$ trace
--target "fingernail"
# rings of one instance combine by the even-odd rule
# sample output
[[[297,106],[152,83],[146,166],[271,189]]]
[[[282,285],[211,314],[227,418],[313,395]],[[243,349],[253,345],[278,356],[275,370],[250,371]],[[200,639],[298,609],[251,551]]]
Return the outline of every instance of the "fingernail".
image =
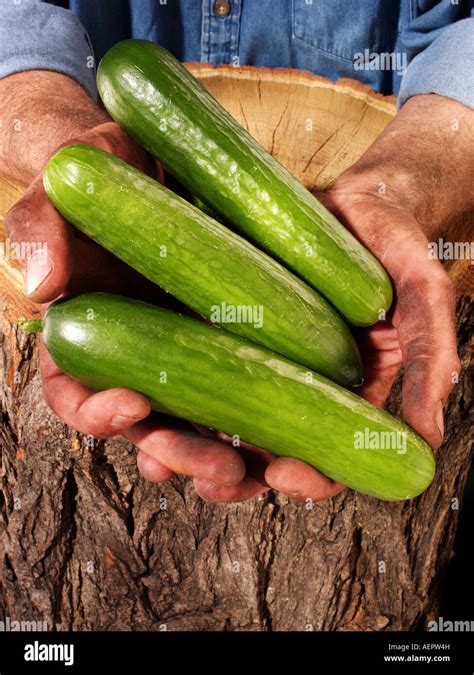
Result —
[[[444,422],[443,407],[443,403],[440,401],[437,408],[436,415],[436,422],[440,433],[441,439],[443,438],[444,434]]]
[[[139,419],[132,417],[118,414],[111,417],[111,425],[116,427],[123,428],[130,426],[135,423],[139,421]]]
[[[28,295],[33,294],[45,280],[52,271],[52,266],[48,255],[41,250],[37,250],[27,259],[26,280],[26,290]]]

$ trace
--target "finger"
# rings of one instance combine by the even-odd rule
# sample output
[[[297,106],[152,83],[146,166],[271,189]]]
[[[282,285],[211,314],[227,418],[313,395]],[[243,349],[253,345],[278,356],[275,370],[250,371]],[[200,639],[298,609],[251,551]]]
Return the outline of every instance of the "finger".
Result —
[[[355,336],[359,347],[362,352],[390,351],[400,349],[397,329],[389,322],[382,322],[382,321],[368,328],[355,329]]]
[[[219,485],[237,485],[245,475],[245,466],[243,460],[235,449],[228,445],[217,440],[206,438],[192,432],[175,429],[152,420],[148,420],[129,428],[124,435],[136,446],[175,473],[193,476],[209,480]]]
[[[194,486],[197,494],[206,501],[214,503],[233,502],[240,502],[248,500],[267,492],[269,488],[265,486],[259,481],[250,476],[245,476],[241,482],[233,486],[223,486],[201,478],[194,478]]]
[[[127,428],[146,417],[150,411],[150,404],[146,398],[136,392],[122,388],[116,388],[101,392],[95,393],[87,387],[74,380],[56,366],[43,344],[40,353],[41,373],[44,397],[51,409],[67,424],[80,432],[100,438],[108,438],[124,432]]]
[[[159,483],[168,481],[176,474],[172,471],[148,454],[140,450],[137,457],[137,463],[138,469],[143,478],[154,483]]]
[[[382,407],[387,399],[402,363],[402,353],[399,342],[396,328],[390,323],[380,323],[368,329],[359,330],[356,337],[364,366],[363,375],[363,385],[357,389],[357,394],[364,398],[373,404]]]
[[[239,439],[238,446],[238,451],[244,462],[245,466],[246,474],[252,477],[264,485],[266,485],[264,476],[267,466],[275,459],[275,455],[263,449]],[[223,432],[219,432],[197,424],[193,424],[200,434],[208,438],[218,439],[228,444],[234,444],[234,437],[228,435]]]
[[[300,500],[304,500],[309,498],[315,501],[325,500],[336,495],[344,489],[344,486],[328,478],[309,465],[299,460],[291,458],[282,457],[274,460],[268,467],[265,473],[265,479],[269,486],[286,494],[293,499]]]
[[[269,464],[275,459],[275,455],[268,451],[241,440],[239,440],[238,451],[244,462],[245,466],[246,474],[267,487],[265,480],[265,472]],[[222,432],[217,432],[216,437],[224,442],[229,443],[233,443],[233,437]]]
[[[69,226],[50,203],[44,191],[41,178],[37,178],[32,184],[23,197],[11,208],[6,217],[5,226],[9,239],[19,247],[21,268],[25,281],[27,294],[36,302],[44,303],[52,301],[60,295],[68,283],[73,266],[71,247],[72,236]]]
[[[448,276],[437,261],[429,261],[422,270],[407,277],[399,290],[399,296],[397,310],[394,320],[397,326],[403,355],[404,375],[402,394],[402,410],[405,420],[435,448],[441,444],[444,432],[443,408],[460,371],[460,362],[457,354],[454,311],[455,307],[455,298],[453,288]]]
[[[72,140],[64,144],[65,146],[76,143],[86,143],[102,149],[119,158],[136,168],[152,177],[161,176],[161,165],[156,162],[143,148],[133,141],[123,129],[115,122],[109,121],[95,127],[87,132],[82,136]]]
[[[382,358],[378,362],[378,366],[368,367],[364,367],[364,384],[356,390],[357,394],[374,405],[382,408],[386,402],[398,373],[400,369],[401,361],[401,351],[399,356],[396,357],[396,363],[391,366],[383,364]]]
[[[316,501],[329,498],[339,493],[344,487],[321,474],[305,463],[291,458],[277,458],[269,452],[241,441],[239,448],[241,455],[244,459],[247,473],[245,479],[237,485],[230,488],[218,486],[209,481],[194,481],[196,491],[204,500],[212,502],[238,502],[252,498],[267,491],[269,486],[285,493],[294,499],[303,500],[309,497]],[[217,433],[218,437],[228,442],[232,439],[224,433]]]

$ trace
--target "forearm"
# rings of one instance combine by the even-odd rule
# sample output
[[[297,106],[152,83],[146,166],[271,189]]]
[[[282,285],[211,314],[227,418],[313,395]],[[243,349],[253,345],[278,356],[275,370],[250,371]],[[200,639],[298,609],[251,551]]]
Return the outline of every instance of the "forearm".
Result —
[[[474,207],[474,194],[472,188],[472,177],[474,173],[474,111],[461,103],[436,95],[420,95],[410,99],[367,152],[341,178],[340,187],[346,188],[345,182],[357,182],[359,191],[365,180],[367,196],[377,194],[388,201],[401,205],[419,222],[428,237],[435,236],[446,223],[456,216],[471,211]]]
[[[65,75],[49,71],[24,71],[0,80],[0,172],[23,182],[30,182],[39,172],[55,148],[78,135],[110,119],[107,115],[75,80]]]

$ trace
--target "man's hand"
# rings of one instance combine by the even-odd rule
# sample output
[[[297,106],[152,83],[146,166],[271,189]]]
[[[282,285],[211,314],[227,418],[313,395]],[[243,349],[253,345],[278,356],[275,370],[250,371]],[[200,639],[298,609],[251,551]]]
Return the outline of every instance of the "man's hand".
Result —
[[[46,161],[59,147],[72,143],[87,143],[111,152],[150,175],[161,172],[147,154],[133,143],[90,99],[78,84],[63,75],[39,71],[13,75],[0,82],[0,118],[4,121],[1,132],[0,171],[31,184],[26,193],[9,212],[6,225],[9,237],[15,242],[40,242],[48,251],[47,262],[35,258],[22,262],[28,293],[35,302],[48,303],[61,295],[96,290],[104,290],[161,302],[162,298],[156,286],[143,280],[129,268],[69,226],[49,202],[43,190],[41,170]],[[68,424],[83,433],[102,438],[122,434],[139,448],[138,465],[143,476],[155,482],[166,481],[176,473],[193,476],[197,493],[209,501],[240,501],[264,492],[272,486],[296,498],[324,499],[338,493],[342,487],[302,462],[286,458],[276,458],[268,453],[248,446],[237,451],[224,436],[182,427],[156,415],[149,416],[150,406],[146,398],[135,392],[121,388],[95,393],[63,373],[53,362],[43,346],[41,352],[41,373],[45,398],[52,409]]]
[[[378,258],[392,278],[395,290],[394,307],[385,321],[358,333],[365,372],[365,384],[358,393],[376,405],[383,406],[400,366],[404,367],[402,410],[404,419],[435,448],[441,444],[444,430],[443,408],[459,373],[460,365],[457,354],[454,316],[455,298],[451,283],[441,264],[429,257],[428,241],[438,237],[449,220],[473,209],[472,180],[474,173],[474,112],[461,104],[441,96],[431,95],[411,98],[379,138],[356,164],[346,171],[321,198],[328,207]]]

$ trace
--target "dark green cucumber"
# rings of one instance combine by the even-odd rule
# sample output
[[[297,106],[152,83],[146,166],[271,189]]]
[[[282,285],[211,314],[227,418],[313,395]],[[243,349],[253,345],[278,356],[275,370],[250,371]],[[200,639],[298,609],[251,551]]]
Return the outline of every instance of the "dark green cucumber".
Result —
[[[222,324],[228,329],[287,356],[348,387],[361,382],[360,358],[350,331],[336,311],[312,289],[268,256],[157,182],[110,154],[91,146],[77,145],[63,148],[50,161],[44,170],[44,184],[48,196],[63,215],[82,231],[135,269],[205,317]]]
[[[198,197],[194,195],[192,195],[192,197],[191,201],[193,204],[207,215],[215,219],[216,219],[216,214]]]
[[[79,381],[97,390],[119,387],[131,388],[147,396],[156,410],[216,429],[278,454],[304,460],[332,478],[356,490],[387,500],[398,500],[414,497],[427,488],[433,478],[435,466],[432,450],[415,432],[395,418],[349,391],[289,360],[244,339],[190,318],[140,302],[106,294],[92,293],[59,302],[49,307],[44,320],[43,336],[46,347],[57,365]],[[405,441],[405,452],[403,442],[377,443],[377,439],[387,438],[387,434]],[[385,449],[372,447],[367,445],[385,445]],[[32,330],[38,329],[37,322],[33,322]],[[370,441],[360,443],[360,436]]]
[[[354,325],[371,325],[381,318],[392,302],[391,283],[382,266],[297,179],[259,145],[178,61],[162,47],[143,40],[127,40],[113,46],[100,63],[97,80],[99,92],[109,113],[128,133],[151,153],[194,194],[221,217],[295,272],[321,293]]]

